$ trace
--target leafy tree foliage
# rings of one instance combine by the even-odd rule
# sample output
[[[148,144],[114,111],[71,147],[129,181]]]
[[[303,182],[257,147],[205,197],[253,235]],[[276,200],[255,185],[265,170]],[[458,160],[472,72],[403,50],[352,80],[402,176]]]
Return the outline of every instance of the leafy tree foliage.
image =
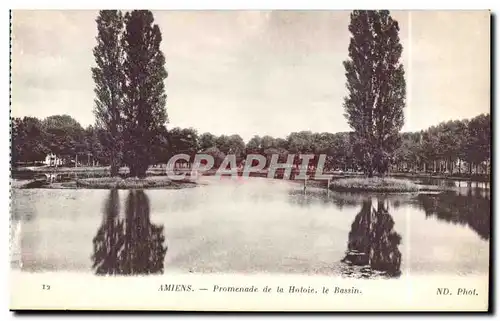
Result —
[[[399,26],[387,10],[375,11],[371,10],[365,11],[354,10],[351,14],[351,20],[348,28],[352,35],[349,46],[349,57],[344,63],[346,72],[348,95],[344,101],[345,115],[349,124],[354,131],[355,152],[368,176],[372,176],[375,170],[382,174],[387,172],[393,153],[399,145],[399,134],[404,122],[403,108],[405,104],[406,89],[403,66],[399,61],[403,50],[399,37]]]
[[[55,116],[50,116],[43,120],[42,123],[45,133],[46,141],[46,145],[49,151],[64,158],[71,159],[78,154],[82,154],[84,152],[85,148],[83,141],[84,131],[81,125],[74,119],[68,115],[53,115]]]
[[[158,25],[154,23],[154,18],[152,12],[145,10],[135,10],[125,15],[125,29],[122,44],[125,55],[123,66],[125,78],[123,111],[124,141],[127,148],[124,155],[124,162],[129,167],[131,176],[144,177],[148,167],[154,160],[154,149],[151,143],[160,135],[167,120],[165,85],[164,81],[167,77],[167,72],[165,68],[165,58],[160,49],[162,38]]]
[[[261,154],[269,160],[272,154],[279,154],[279,162],[286,162],[288,154],[313,154],[317,157],[321,154],[327,154],[325,165],[327,170],[356,171],[364,169],[362,163],[355,155],[355,133],[351,132],[330,133],[294,132],[284,138],[266,137],[268,148],[263,149],[260,136],[253,136],[246,145],[239,135],[225,135],[217,136],[207,132],[198,137],[197,130],[190,128],[174,128],[169,131],[163,126],[150,144],[153,152],[152,163],[167,163],[172,155],[182,153],[193,155],[200,152],[212,155],[215,160],[215,167],[219,166],[226,154],[235,152],[239,155],[237,159],[239,164],[249,154]],[[391,171],[396,172],[409,171],[413,172],[462,173],[466,170],[470,173],[489,173],[491,154],[491,122],[489,114],[484,114],[471,119],[443,122],[424,131],[400,133],[402,143],[394,153]],[[73,160],[78,149],[79,163],[92,165],[96,163],[107,165],[111,164],[111,157],[105,145],[107,132],[102,128],[90,126],[84,129],[73,119],[66,115],[55,115],[42,120],[30,117],[12,119],[12,163],[42,161],[49,152],[57,153],[64,152]],[[297,156],[296,163],[300,161]]]
[[[215,146],[216,142],[216,136],[210,133],[206,132],[207,133],[203,133],[199,138],[199,144],[200,150],[205,150],[213,146]]]
[[[170,140],[172,144],[172,149],[175,150],[177,154],[182,153],[187,154],[193,157],[198,151],[198,135],[196,130],[192,128],[181,129],[177,127],[170,130],[169,134]]]
[[[395,151],[395,166],[397,171],[430,171],[440,173],[463,173],[463,164],[467,165],[469,173],[489,173],[491,157],[491,122],[489,114],[482,114],[470,120],[450,121],[444,122],[420,132],[402,134],[402,145]]]
[[[96,67],[92,68],[92,74],[95,84],[95,107],[94,111],[96,119],[97,126],[105,130],[105,134],[102,142],[109,154],[111,175],[116,177],[121,164],[123,143],[122,138],[122,127],[121,112],[123,105],[123,98],[122,89],[125,83],[123,68],[124,54],[121,44],[124,26],[123,16],[121,12],[117,10],[101,10],[96,20],[98,32],[97,38],[97,44],[93,51],[94,56],[96,63]]]
[[[47,141],[46,134],[41,121],[36,118],[30,117],[21,118],[16,118],[11,120],[11,134],[12,138],[11,147],[11,160],[13,164],[20,162],[32,162],[44,159],[49,150],[46,143]]]

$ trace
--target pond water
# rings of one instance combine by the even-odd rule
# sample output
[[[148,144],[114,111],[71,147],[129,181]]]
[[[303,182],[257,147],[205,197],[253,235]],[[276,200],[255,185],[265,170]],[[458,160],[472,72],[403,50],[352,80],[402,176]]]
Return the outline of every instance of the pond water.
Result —
[[[456,185],[455,190],[436,194],[392,194],[386,195],[337,193],[311,188],[304,192],[301,185],[292,182],[260,178],[219,180],[203,177],[207,185],[180,190],[128,190],[16,189],[12,190],[11,236],[11,267],[27,271],[77,271],[101,274],[141,274],[179,272],[299,273],[373,278],[423,274],[445,274],[450,275],[487,274],[489,265],[490,215],[490,192],[481,185]]]

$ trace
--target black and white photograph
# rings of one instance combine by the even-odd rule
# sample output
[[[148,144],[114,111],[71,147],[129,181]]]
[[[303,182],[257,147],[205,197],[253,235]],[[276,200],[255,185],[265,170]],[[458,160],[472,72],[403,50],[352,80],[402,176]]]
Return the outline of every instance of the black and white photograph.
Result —
[[[490,11],[318,10],[15,10],[11,11],[10,202],[10,269],[15,277],[11,287],[11,309],[75,309],[212,310],[180,299],[192,295],[202,300],[218,300],[217,310],[270,310],[283,308],[272,300],[292,300],[291,310],[348,310],[377,299],[376,310],[488,310],[491,224],[491,146]],[[86,284],[96,284],[95,291],[129,292],[114,303],[70,301]],[[148,293],[124,285],[142,280],[155,285]],[[149,295],[158,305],[141,305]],[[245,296],[251,304],[231,305]],[[163,306],[162,294],[176,299]],[[268,284],[254,284],[254,280],[277,280]],[[219,281],[239,277],[242,282]]]

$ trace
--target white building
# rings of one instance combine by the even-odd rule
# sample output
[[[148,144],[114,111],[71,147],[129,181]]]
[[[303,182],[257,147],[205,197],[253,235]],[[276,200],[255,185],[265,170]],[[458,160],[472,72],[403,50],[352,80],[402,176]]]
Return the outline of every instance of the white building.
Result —
[[[50,154],[48,154],[45,159],[44,164],[48,166],[59,166],[63,165],[63,160],[56,155],[52,153]]]

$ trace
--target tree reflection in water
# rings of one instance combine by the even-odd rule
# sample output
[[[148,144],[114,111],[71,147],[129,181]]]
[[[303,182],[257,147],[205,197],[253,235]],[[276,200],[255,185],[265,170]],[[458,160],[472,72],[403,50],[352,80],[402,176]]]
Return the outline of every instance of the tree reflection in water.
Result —
[[[468,188],[467,190],[458,192],[452,191],[443,192],[438,194],[421,194],[417,196],[418,204],[425,212],[427,216],[435,216],[439,219],[456,224],[467,225],[472,229],[484,240],[489,240],[490,236],[490,222],[491,214],[490,193],[486,190],[478,188]]]
[[[344,274],[365,277],[369,277],[375,274],[383,275],[391,277],[395,277],[401,275],[400,268],[402,255],[398,248],[401,242],[401,235],[394,231],[394,221],[387,208],[386,200],[379,199],[376,208],[372,206],[372,199],[363,201],[362,208],[355,218],[348,237],[348,248],[345,258],[341,261],[347,264]]]
[[[290,204],[297,205],[303,207],[308,207],[312,205],[328,205],[332,204],[341,210],[346,207],[357,207],[363,198],[358,195],[360,194],[350,193],[341,193],[322,190],[313,188],[309,190],[305,191],[302,189],[295,188],[288,191],[288,201]]]
[[[103,222],[93,240],[94,253],[92,257],[95,273],[99,275],[130,275],[163,273],[165,255],[168,248],[164,245],[165,239],[163,226],[151,225],[149,199],[143,190],[130,190],[127,199],[124,219],[120,218],[119,199],[118,191],[115,189],[110,191],[103,216]]]

